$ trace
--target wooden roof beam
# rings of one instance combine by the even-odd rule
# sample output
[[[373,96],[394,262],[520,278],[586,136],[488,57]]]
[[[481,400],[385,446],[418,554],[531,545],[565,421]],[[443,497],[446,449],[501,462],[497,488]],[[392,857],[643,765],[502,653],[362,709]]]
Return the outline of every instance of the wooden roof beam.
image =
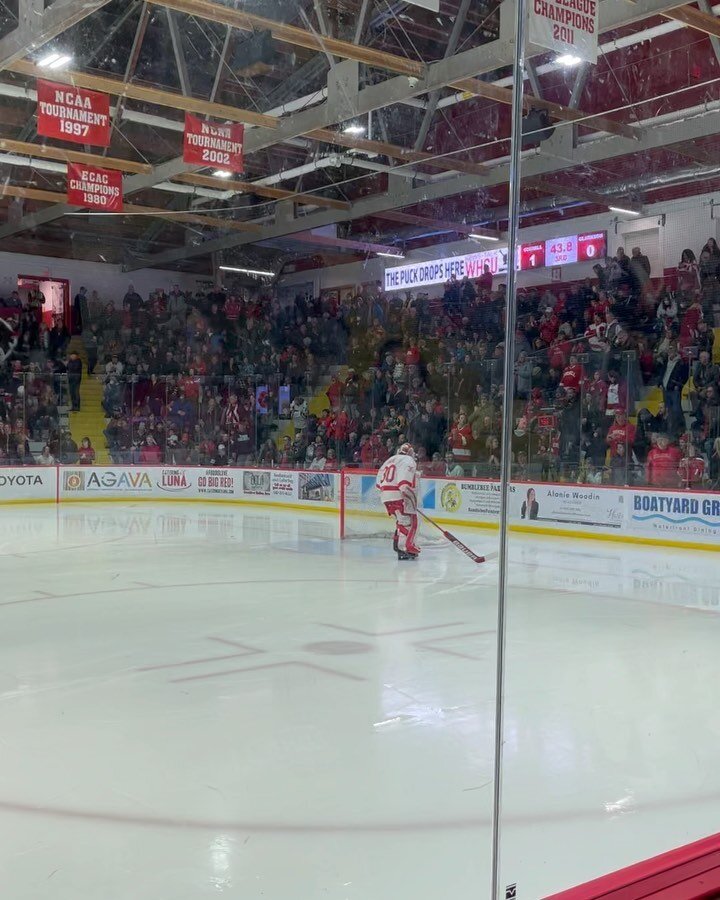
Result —
[[[642,205],[622,197],[616,197],[589,190],[554,183],[541,178],[531,178],[523,180],[523,187],[529,189],[555,196],[564,196],[607,207],[614,205],[638,212],[642,212]]]
[[[551,117],[557,120],[569,122],[575,122],[596,130],[635,140],[639,139],[639,130],[618,122],[602,114],[591,114],[557,104],[553,102],[532,96],[524,95],[523,102],[525,110],[533,108],[542,108],[547,110]],[[512,90],[474,78],[453,82],[451,87],[464,92],[509,105],[512,105]]]
[[[86,74],[78,71],[68,70],[47,71],[27,60],[19,60],[6,67],[9,71],[29,77],[45,79],[86,89],[99,91],[115,96],[185,111],[199,115],[206,115],[222,120],[245,123],[272,129],[278,126],[278,118],[231,106],[215,103],[171,92],[129,83],[116,78]]]
[[[182,183],[221,190],[228,190],[240,193],[251,193],[257,196],[280,200],[291,200],[301,204],[343,210],[348,210],[352,207],[349,202],[277,188],[240,180],[225,179],[208,176],[187,173],[176,176],[173,180]]]
[[[313,140],[382,155],[407,163],[418,163],[446,171],[457,171],[469,174],[482,176],[488,173],[487,168],[481,164],[465,162],[448,157],[439,158],[431,154],[383,142],[365,139],[329,129],[317,129],[303,135]]]
[[[151,174],[152,166],[148,164],[59,148],[53,146],[36,144],[8,139],[0,138],[0,150],[11,153],[15,153],[39,159],[50,159],[65,162],[84,164],[135,174]]]
[[[502,237],[499,232],[480,227],[476,227],[462,223],[458,223],[410,214],[399,211],[385,211],[373,215],[374,218],[405,224],[443,229],[466,235],[475,234],[493,238]]]
[[[663,17],[680,22],[691,28],[711,36],[720,37],[720,18],[697,9],[691,6],[685,5],[662,13]]]
[[[149,0],[155,5],[246,31],[270,31],[275,39],[296,46],[364,63],[375,68],[420,78],[425,72],[425,64],[389,53],[338,39],[324,36],[299,27],[282,23],[206,0]]]
[[[148,215],[183,223],[190,223],[230,230],[258,233],[262,232],[262,227],[249,222],[240,222],[233,220],[185,212],[173,213],[161,208],[142,206],[134,204],[124,203],[123,213]],[[0,199],[7,197],[26,199],[52,204],[68,202],[64,193],[10,185],[0,185]],[[82,213],[82,209],[78,207],[77,212]]]

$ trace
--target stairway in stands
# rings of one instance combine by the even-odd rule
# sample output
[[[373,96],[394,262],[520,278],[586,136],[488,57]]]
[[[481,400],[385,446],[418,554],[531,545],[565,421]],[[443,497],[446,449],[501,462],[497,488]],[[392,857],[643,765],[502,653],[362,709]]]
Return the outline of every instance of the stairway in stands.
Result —
[[[103,387],[102,382],[96,378],[87,374],[87,356],[81,336],[73,336],[69,346],[69,352],[77,352],[83,363],[83,376],[80,393],[81,401],[81,412],[71,412],[69,416],[70,429],[74,441],[80,446],[81,440],[85,437],[89,437],[96,454],[96,465],[108,465],[111,461],[106,446],[104,431],[106,424],[105,414],[102,407]]]
[[[320,417],[322,411],[330,406],[326,392],[331,380],[331,375],[337,375],[341,381],[345,382],[349,370],[347,366],[332,366],[329,370],[329,374],[323,375],[313,394],[306,397],[309,413]],[[291,420],[280,421],[275,438],[279,446],[284,436],[294,437],[295,431]]]
[[[658,386],[653,386],[647,388],[643,398],[635,402],[635,413],[630,420],[636,423],[636,415],[639,410],[646,407],[652,414],[656,414],[659,406],[663,399],[663,395],[662,388]],[[715,337],[713,348],[713,361],[716,365],[720,365],[720,328],[714,328],[713,330]],[[683,391],[683,395],[684,407],[690,393],[694,388],[692,374]]]

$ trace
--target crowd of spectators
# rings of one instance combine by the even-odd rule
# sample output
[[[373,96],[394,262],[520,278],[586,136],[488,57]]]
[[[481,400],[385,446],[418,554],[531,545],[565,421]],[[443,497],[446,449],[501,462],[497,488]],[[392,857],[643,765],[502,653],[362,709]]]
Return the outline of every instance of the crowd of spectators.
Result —
[[[503,388],[505,288],[486,273],[477,281],[451,279],[436,298],[427,293],[385,295],[376,287],[346,298],[333,291],[282,306],[271,296],[248,296],[221,288],[191,295],[175,287],[143,297],[130,284],[124,297],[110,299],[82,289],[75,299],[74,330],[82,332],[88,375],[102,379],[106,445],[113,462],[138,464],[269,465],[331,470],[347,464],[375,468],[406,439],[416,445],[425,474],[491,477],[499,474]],[[713,363],[713,327],[720,312],[720,249],[711,238],[698,255],[685,249],[672,277],[654,272],[642,249],[619,250],[582,283],[518,291],[512,448],[515,478],[675,486],[719,485],[720,473],[720,370]],[[59,319],[48,330],[38,313],[43,303],[14,296],[0,303],[5,311],[0,321],[0,463],[93,463],[99,448],[76,443],[60,423],[59,406],[79,407],[82,363],[67,350],[71,334]],[[656,413],[634,407],[654,385],[662,389],[663,403]],[[328,399],[322,414],[311,415],[308,400],[320,390]],[[32,457],[29,441],[43,442],[44,450]]]

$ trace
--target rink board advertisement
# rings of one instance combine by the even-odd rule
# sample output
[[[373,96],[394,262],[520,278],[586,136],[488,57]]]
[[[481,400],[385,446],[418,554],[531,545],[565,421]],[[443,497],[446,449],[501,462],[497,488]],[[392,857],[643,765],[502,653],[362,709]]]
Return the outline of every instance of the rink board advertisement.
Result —
[[[0,503],[44,502],[55,501],[57,490],[57,470],[53,467],[15,467],[0,468]]]
[[[626,505],[624,491],[584,485],[542,483],[538,484],[523,483],[513,485],[511,497],[511,522],[516,523],[536,524],[541,527],[567,528],[568,526],[621,532],[626,521]]]
[[[0,467],[0,503],[46,502],[170,500],[219,501],[340,512],[340,473],[274,469],[150,466],[94,466],[42,467]],[[720,548],[720,494],[580,485],[523,482],[510,485],[510,528],[541,534],[594,537],[669,544],[690,544]],[[421,478],[418,492],[420,507],[430,516],[448,524],[496,527],[499,519],[500,485],[496,482],[473,479],[437,478]],[[384,514],[372,473],[347,470],[344,476],[346,509]]]
[[[335,473],[255,469],[152,466],[84,467],[78,466],[57,469],[59,480],[59,496],[62,501],[113,500],[173,500],[177,499],[243,501],[306,506],[310,508],[337,508],[338,484],[339,475]],[[52,481],[52,495],[44,499],[55,499],[55,470],[48,469],[48,481]],[[38,470],[20,469],[16,471],[27,478]]]
[[[420,500],[423,510],[431,514],[431,510],[443,518],[451,517],[459,522],[494,522],[498,520],[500,505],[500,485],[496,482],[474,480],[450,479],[422,479],[421,484]]]
[[[630,530],[632,534],[651,538],[676,540],[684,537],[687,541],[716,542],[720,540],[720,495],[705,494],[697,492],[669,491],[654,492],[650,490],[627,491]]]

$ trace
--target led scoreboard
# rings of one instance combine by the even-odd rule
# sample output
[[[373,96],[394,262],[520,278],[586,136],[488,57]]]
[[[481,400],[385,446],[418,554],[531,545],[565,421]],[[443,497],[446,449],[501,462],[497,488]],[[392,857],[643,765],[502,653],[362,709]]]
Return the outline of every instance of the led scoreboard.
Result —
[[[519,254],[519,269],[523,271],[538,268],[546,267],[546,246],[545,242],[538,242],[529,244],[521,244]]]
[[[579,262],[593,261],[597,259],[605,259],[607,248],[607,232],[595,232],[555,238],[540,242],[522,244],[519,249],[519,267],[521,271],[544,267],[554,267],[567,265]]]

